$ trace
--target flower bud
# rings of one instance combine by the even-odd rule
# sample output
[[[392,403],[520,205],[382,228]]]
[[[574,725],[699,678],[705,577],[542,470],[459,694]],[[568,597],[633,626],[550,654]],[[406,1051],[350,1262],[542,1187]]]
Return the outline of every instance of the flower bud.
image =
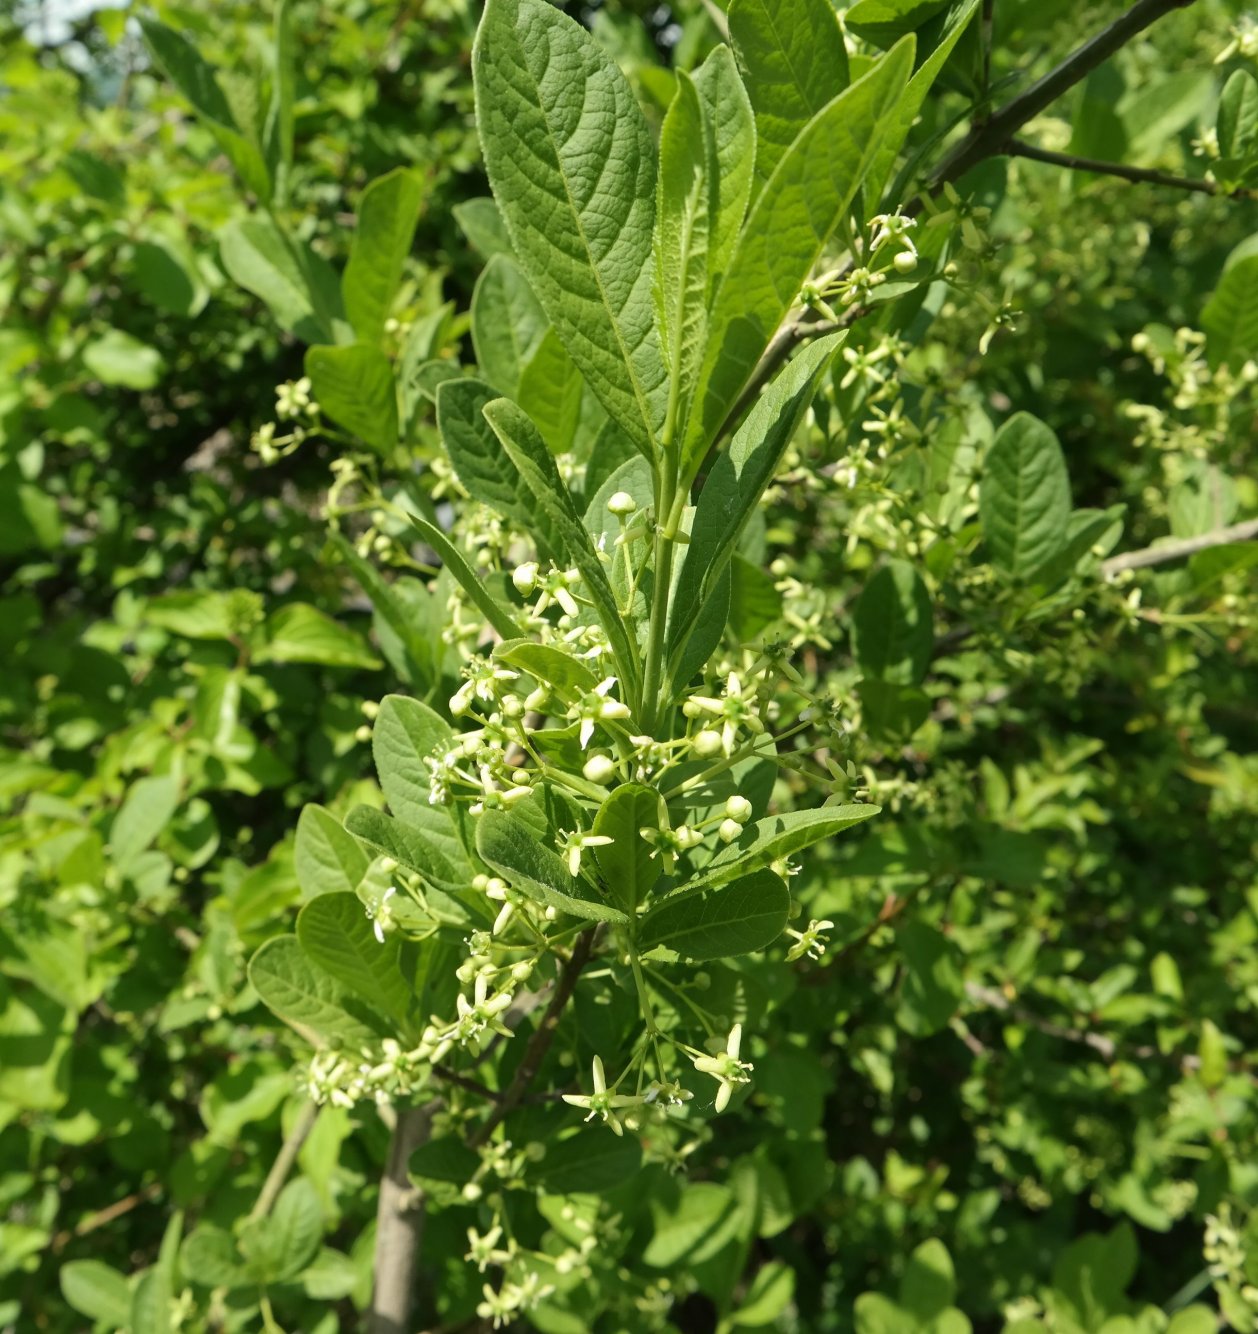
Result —
[[[751,817],[753,812],[751,802],[744,797],[736,794],[728,799],[725,806],[725,814],[734,821],[740,824],[745,824]]]
[[[705,729],[696,734],[692,741],[692,748],[697,755],[703,758],[711,757],[721,752],[723,745],[720,733],[709,729]]]
[[[539,573],[539,566],[537,562],[527,562],[515,568],[512,575],[512,581],[517,591],[524,597],[530,596],[536,587]]]
[[[733,819],[726,818],[718,828],[718,835],[723,842],[728,844],[740,837],[743,831],[743,826]]]
[[[898,253],[893,260],[893,266],[898,273],[905,274],[913,272],[918,264],[918,256],[912,251],[906,250]]]
[[[624,491],[618,491],[611,496],[607,503],[608,512],[617,516],[626,516],[634,513],[638,507],[636,502],[630,494]]]
[[[593,755],[585,764],[582,771],[585,778],[594,783],[602,785],[609,783],[616,773],[616,766],[613,760],[605,755]]]

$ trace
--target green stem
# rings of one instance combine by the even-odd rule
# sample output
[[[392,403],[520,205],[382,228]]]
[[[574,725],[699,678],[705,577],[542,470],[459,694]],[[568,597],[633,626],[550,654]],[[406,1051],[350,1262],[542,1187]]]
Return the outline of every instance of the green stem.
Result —
[[[677,525],[679,518],[674,494],[675,478],[666,474],[658,515],[659,526],[655,538],[654,583],[648,640],[645,658],[645,669],[639,714],[647,734],[653,734],[660,715],[659,693],[661,688],[664,652],[664,637],[668,613]]]

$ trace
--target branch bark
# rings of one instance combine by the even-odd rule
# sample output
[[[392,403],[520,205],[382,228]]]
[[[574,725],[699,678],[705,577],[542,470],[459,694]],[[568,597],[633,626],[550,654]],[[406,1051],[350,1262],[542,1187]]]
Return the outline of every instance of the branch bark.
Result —
[[[301,1149],[313,1128],[318,1116],[319,1108],[314,1102],[309,1101],[304,1104],[272,1165],[257,1199],[249,1215],[250,1220],[262,1218],[268,1215],[285,1183]]]
[[[1012,156],[1056,166],[1069,170],[1114,177],[1136,183],[1144,183],[1191,192],[1228,198],[1258,199],[1258,192],[1246,188],[1222,192],[1215,181],[1184,177],[1149,169],[1081,157],[1040,148],[1015,137],[1008,142],[1007,151]]]
[[[1258,518],[1219,529],[1191,538],[1164,543],[1140,550],[1112,557],[1103,562],[1102,571],[1107,579],[1125,571],[1167,563],[1185,558],[1204,550],[1224,545],[1258,538]]]

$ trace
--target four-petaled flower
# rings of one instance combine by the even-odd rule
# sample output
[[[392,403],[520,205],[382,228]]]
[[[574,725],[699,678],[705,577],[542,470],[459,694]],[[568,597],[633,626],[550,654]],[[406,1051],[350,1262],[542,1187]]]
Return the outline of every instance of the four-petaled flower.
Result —
[[[579,876],[582,851],[586,848],[611,844],[613,840],[609,837],[578,832],[570,833],[559,829],[557,833],[561,841],[560,851],[566,862],[570,875],[574,877]]]
[[[737,1023],[731,1028],[724,1051],[710,1056],[706,1055],[693,1058],[694,1068],[717,1079],[720,1086],[715,1099],[715,1112],[720,1113],[728,1106],[733,1090],[738,1085],[748,1083],[749,1079],[747,1072],[753,1069],[753,1064],[739,1060],[742,1031],[741,1023]]]
[[[598,1115],[618,1135],[623,1135],[623,1128],[616,1110],[641,1105],[643,1100],[640,1096],[622,1095],[609,1091],[606,1086],[603,1064],[600,1057],[596,1055],[593,1059],[592,1072],[594,1091],[592,1095],[562,1095],[565,1102],[571,1105],[588,1109],[587,1122]]]

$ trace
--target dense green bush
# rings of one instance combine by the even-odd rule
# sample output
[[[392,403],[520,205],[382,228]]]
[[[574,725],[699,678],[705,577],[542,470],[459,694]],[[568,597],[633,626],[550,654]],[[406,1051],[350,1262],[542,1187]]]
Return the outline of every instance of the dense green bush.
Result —
[[[1254,252],[1258,29],[1231,1],[745,0],[556,11],[542,0],[282,2],[275,11],[219,4],[0,17],[0,727],[0,1329],[653,1331],[1149,1331],[1258,1330],[1255,1019],[1258,978],[1258,675],[1253,598],[1258,556],[1258,256]]]

